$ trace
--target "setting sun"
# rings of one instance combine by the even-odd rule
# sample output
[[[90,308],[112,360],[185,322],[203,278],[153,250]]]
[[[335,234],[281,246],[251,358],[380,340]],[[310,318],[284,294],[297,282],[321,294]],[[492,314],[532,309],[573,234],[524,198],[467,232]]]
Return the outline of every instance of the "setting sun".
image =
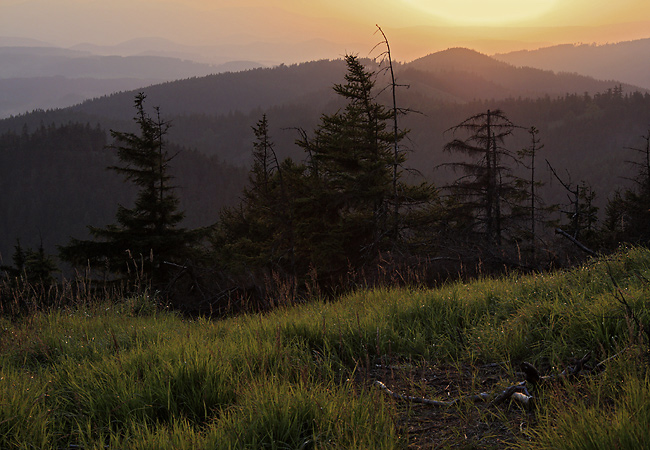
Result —
[[[456,0],[452,2],[444,0],[401,0],[405,3],[434,16],[454,24],[469,25],[501,25],[535,19],[548,12],[557,4],[558,0],[537,0],[533,1],[511,0],[494,0],[490,1],[480,0]]]

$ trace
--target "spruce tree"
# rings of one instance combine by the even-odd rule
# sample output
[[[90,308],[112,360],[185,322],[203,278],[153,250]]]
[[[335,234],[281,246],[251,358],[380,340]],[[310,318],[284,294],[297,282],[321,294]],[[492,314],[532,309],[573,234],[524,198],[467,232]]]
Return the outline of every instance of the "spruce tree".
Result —
[[[90,265],[94,268],[108,267],[109,271],[122,275],[139,273],[150,276],[154,283],[165,282],[169,268],[166,263],[181,263],[192,254],[191,249],[200,236],[200,231],[191,231],[177,227],[185,215],[177,209],[179,201],[175,194],[168,168],[172,157],[168,154],[164,138],[170,124],[161,120],[158,107],[154,118],[145,111],[144,102],[146,98],[143,92],[135,96],[136,122],[139,128],[139,134],[110,130],[114,141],[110,148],[116,150],[121,164],[108,168],[122,175],[139,189],[134,205],[131,209],[119,204],[116,216],[117,223],[104,228],[89,226],[89,231],[95,240],[84,240],[72,239],[68,245],[59,249],[62,259],[77,265]]]
[[[299,285],[304,285],[316,277],[321,286],[333,287],[352,272],[371,266],[382,252],[390,250],[406,228],[424,221],[420,205],[429,201],[435,193],[426,183],[418,186],[407,186],[400,180],[401,172],[395,168],[404,162],[404,154],[394,150],[406,133],[390,126],[395,112],[377,102],[374,91],[375,75],[354,56],[346,56],[348,70],[344,84],[334,84],[334,90],[347,101],[345,106],[335,113],[322,115],[320,123],[311,136],[304,132],[297,142],[309,155],[305,164],[296,164],[290,158],[278,163],[268,132],[266,116],[254,127],[253,164],[240,207],[224,210],[213,238],[216,260],[228,269],[251,280],[272,275],[287,275]]]
[[[470,135],[464,139],[457,138],[445,145],[445,151],[466,154],[469,159],[462,162],[444,164],[462,172],[462,176],[447,187],[452,196],[451,204],[455,205],[455,215],[464,218],[459,222],[469,226],[471,232],[482,236],[483,242],[490,246],[501,246],[506,231],[515,218],[512,214],[517,211],[516,207],[526,196],[507,161],[516,162],[517,158],[504,145],[504,141],[518,127],[500,110],[488,111],[474,115],[448,130],[454,133],[465,132]]]
[[[596,194],[591,187],[586,181],[582,180],[573,186],[569,176],[567,182],[561,178],[551,164],[547,160],[547,164],[553,175],[560,183],[566,191],[570,204],[564,206],[569,209],[561,210],[564,216],[564,220],[556,230],[556,233],[563,235],[568,238],[574,243],[578,243],[578,247],[584,247],[579,241],[591,243],[598,238],[596,227],[598,220],[598,207],[594,205]]]
[[[54,283],[53,273],[57,271],[56,265],[53,259],[45,253],[42,241],[37,250],[29,249],[24,249],[18,240],[14,248],[14,252],[12,256],[13,266],[0,266],[0,269],[11,282],[21,284],[26,282],[35,287],[47,288]]]
[[[250,271],[267,268],[278,271],[290,272],[293,261],[293,224],[292,205],[289,199],[282,166],[278,160],[269,131],[268,119],[264,114],[255,127],[252,127],[255,138],[253,145],[253,165],[249,174],[248,186],[243,191],[241,204],[237,207],[224,209],[221,214],[220,221],[211,240],[220,261],[235,272]]]
[[[527,200],[512,208],[523,218],[528,217],[528,220],[523,220],[518,235],[525,245],[519,246],[522,253],[529,253],[533,264],[537,264],[538,246],[540,242],[540,224],[542,228],[557,227],[557,222],[549,217],[558,210],[558,204],[547,205],[538,193],[540,189],[544,186],[544,182],[538,180],[536,176],[537,168],[538,154],[544,147],[539,136],[539,130],[534,126],[528,129],[530,136],[530,145],[517,152],[520,163],[529,173],[529,178],[519,178],[515,180],[516,185],[526,193]]]
[[[347,101],[345,108],[331,115],[322,115],[321,122],[311,139],[304,138],[298,142],[310,155],[309,165],[315,185],[313,201],[320,205],[319,221],[314,223],[315,228],[310,231],[312,240],[313,260],[321,262],[317,265],[327,271],[345,269],[348,265],[357,266],[374,258],[382,243],[391,231],[391,203],[394,197],[393,177],[395,165],[404,162],[403,155],[394,155],[395,140],[402,140],[404,132],[395,133],[388,125],[393,116],[393,112],[377,102],[374,96],[374,73],[366,69],[356,56],[349,55],[345,58],[348,71],[345,77],[346,84],[335,84],[334,91]]]

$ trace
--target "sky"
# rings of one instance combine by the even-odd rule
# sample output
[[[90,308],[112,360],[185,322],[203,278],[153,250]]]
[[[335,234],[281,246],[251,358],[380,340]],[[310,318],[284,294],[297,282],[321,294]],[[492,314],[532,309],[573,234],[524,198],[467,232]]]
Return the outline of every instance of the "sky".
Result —
[[[327,46],[329,52],[368,54],[377,42],[376,24],[381,26],[391,42],[395,59],[407,61],[432,52],[455,46],[468,47],[489,54],[527,48],[531,49],[561,43],[609,43],[650,37],[650,1],[644,0],[204,0],[0,0],[0,37],[32,38],[67,48],[82,43],[113,45],[135,38],[160,37],[185,45],[246,45],[250,47],[263,42],[280,45],[318,40],[336,44]]]

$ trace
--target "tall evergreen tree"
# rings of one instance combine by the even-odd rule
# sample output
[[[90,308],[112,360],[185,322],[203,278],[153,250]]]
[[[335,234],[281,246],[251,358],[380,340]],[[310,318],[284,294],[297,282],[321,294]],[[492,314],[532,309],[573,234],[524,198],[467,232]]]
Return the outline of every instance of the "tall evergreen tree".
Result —
[[[177,227],[185,215],[178,210],[178,201],[168,172],[169,164],[173,157],[168,154],[164,138],[170,125],[161,119],[159,109],[155,108],[155,118],[145,111],[144,102],[146,97],[142,92],[135,96],[136,122],[139,128],[139,134],[110,130],[115,143],[110,148],[115,149],[122,164],[109,167],[140,188],[132,209],[119,204],[116,216],[117,223],[103,228],[88,226],[94,241],[72,239],[67,246],[59,248],[62,259],[77,265],[89,264],[96,268],[107,266],[111,272],[122,274],[140,272],[150,276],[155,283],[165,282],[168,270],[166,262],[181,263],[192,254],[191,249],[202,233]]]
[[[220,260],[235,271],[254,270],[269,266],[274,270],[292,272],[294,257],[293,230],[293,207],[290,201],[285,179],[283,166],[287,167],[291,165],[287,161],[281,165],[278,161],[270,135],[267,117],[265,114],[253,129],[255,140],[253,144],[253,165],[249,174],[248,187],[244,189],[241,204],[237,207],[224,209],[221,214],[220,222],[216,232],[213,236],[213,243]]]
[[[13,282],[25,282],[29,283],[34,287],[38,286],[43,287],[49,287],[54,281],[53,273],[57,271],[56,265],[53,259],[45,253],[42,241],[37,250],[29,249],[24,249],[18,240],[14,248],[14,252],[12,258],[13,266],[0,266],[0,271],[4,272],[5,276]]]
[[[345,108],[331,115],[323,115],[313,137],[301,139],[298,144],[310,154],[309,166],[316,186],[313,200],[319,204],[321,209],[320,220],[315,229],[311,230],[313,258],[324,271],[336,271],[346,270],[349,264],[355,267],[374,258],[392,229],[391,203],[395,196],[394,179],[397,175],[394,167],[404,162],[404,154],[394,154],[395,142],[404,138],[405,132],[396,132],[388,126],[394,113],[376,101],[374,89],[375,85],[374,73],[365,68],[356,56],[349,55],[345,58],[348,71],[345,77],[346,84],[335,84],[334,91],[347,101]]]
[[[539,225],[545,227],[557,224],[548,217],[558,209],[557,205],[546,205],[538,193],[540,188],[544,186],[543,182],[538,180],[536,176],[537,170],[538,152],[544,148],[539,137],[539,130],[533,126],[528,131],[530,135],[530,145],[517,153],[520,159],[521,165],[529,171],[529,178],[520,178],[516,179],[516,183],[523,193],[526,193],[527,199],[520,204],[514,207],[522,218],[528,217],[528,220],[523,220],[520,233],[521,237],[528,244],[522,246],[522,250],[527,250],[530,254],[533,264],[537,262],[539,239],[540,234]]]
[[[512,164],[517,159],[513,153],[504,146],[504,141],[517,127],[501,110],[487,111],[470,117],[447,131],[455,133],[464,132],[470,134],[464,139],[455,138],[445,146],[445,151],[466,154],[469,159],[465,161],[444,164],[462,172],[461,177],[447,187],[453,198],[451,202],[456,208],[455,215],[465,218],[459,222],[469,226],[471,232],[481,234],[488,245],[500,246],[505,233],[509,228],[513,219],[514,206],[520,202],[525,194],[518,185],[508,161]]]
[[[365,68],[356,56],[347,56],[346,60],[348,67],[345,84],[335,84],[334,91],[347,100],[345,107],[333,114],[322,116],[320,124],[311,136],[304,132],[297,142],[309,155],[306,164],[297,164],[288,159],[278,164],[268,132],[268,126],[265,116],[254,129],[253,164],[241,205],[224,211],[213,240],[217,260],[239,274],[247,274],[249,280],[259,280],[259,275],[268,277],[271,269],[277,274],[289,275],[300,284],[315,276],[322,285],[332,287],[348,273],[376,261],[380,252],[390,249],[406,228],[416,222],[422,222],[422,214],[415,214],[416,205],[428,201],[433,192],[429,185],[407,186],[400,179],[401,171],[395,168],[405,162],[403,152],[395,152],[395,140],[400,141],[406,133],[390,127],[394,112],[379,104],[374,97],[374,74]]]

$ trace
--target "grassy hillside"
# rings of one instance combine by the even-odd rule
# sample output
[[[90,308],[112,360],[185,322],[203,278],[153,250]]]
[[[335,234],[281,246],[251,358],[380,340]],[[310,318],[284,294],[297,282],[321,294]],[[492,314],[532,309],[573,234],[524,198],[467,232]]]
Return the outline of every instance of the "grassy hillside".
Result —
[[[306,305],[282,306],[272,313],[216,321],[183,318],[155,307],[152,299],[145,295],[108,304],[87,304],[0,322],[0,448],[55,448],[114,449],[185,448],[360,449],[453,447],[470,448],[639,448],[650,439],[650,391],[648,343],[635,322],[650,324],[650,250],[633,249],[567,272],[480,280],[472,283],[454,283],[432,291],[416,288],[362,290],[333,302],[314,301]],[[496,392],[522,379],[518,364],[528,360],[544,374],[557,374],[572,360],[593,351],[592,365],[605,360],[597,374],[557,382],[533,391],[537,407],[529,412],[513,403],[500,404],[460,402],[444,409],[397,401],[372,385],[378,379],[399,393],[443,400],[480,392]]]

